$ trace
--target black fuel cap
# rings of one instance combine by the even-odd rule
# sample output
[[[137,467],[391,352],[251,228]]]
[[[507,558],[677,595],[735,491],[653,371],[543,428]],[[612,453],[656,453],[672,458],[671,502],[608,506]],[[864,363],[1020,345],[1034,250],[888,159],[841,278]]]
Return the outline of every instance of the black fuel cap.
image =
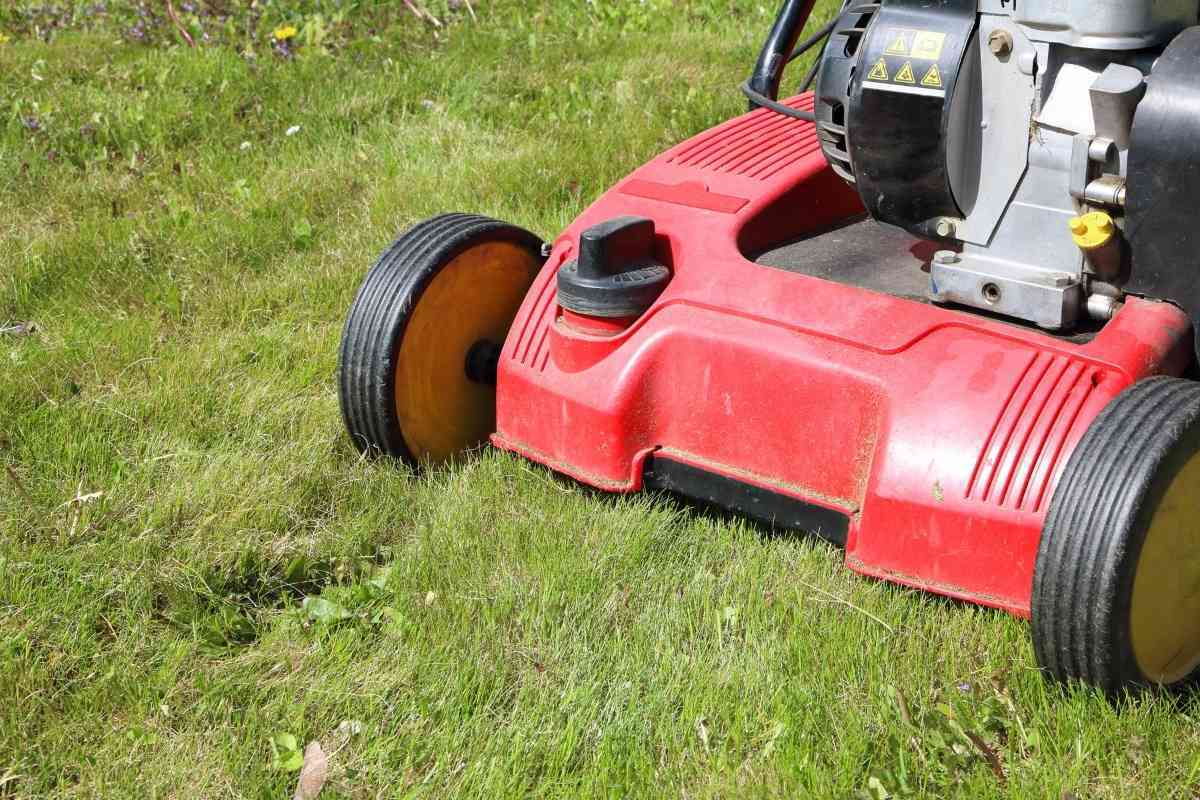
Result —
[[[578,314],[607,318],[636,316],[645,311],[662,291],[670,277],[669,269],[654,259],[655,224],[651,219],[633,216],[619,216],[585,229],[580,238],[579,258],[563,265],[557,274],[558,305]]]

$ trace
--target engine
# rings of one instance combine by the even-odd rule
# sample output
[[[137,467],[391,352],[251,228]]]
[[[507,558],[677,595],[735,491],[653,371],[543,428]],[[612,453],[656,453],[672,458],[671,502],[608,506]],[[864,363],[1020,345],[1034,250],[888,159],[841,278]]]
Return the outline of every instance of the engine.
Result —
[[[1200,27],[1196,27],[1200,0],[884,0],[880,3],[848,0],[825,47],[817,83],[816,123],[824,152],[833,169],[855,186],[872,217],[944,245],[929,264],[931,300],[979,308],[1060,332],[1112,317],[1128,293],[1176,302],[1195,318],[1200,311],[1200,283],[1194,279],[1200,236],[1194,209],[1200,194]]]

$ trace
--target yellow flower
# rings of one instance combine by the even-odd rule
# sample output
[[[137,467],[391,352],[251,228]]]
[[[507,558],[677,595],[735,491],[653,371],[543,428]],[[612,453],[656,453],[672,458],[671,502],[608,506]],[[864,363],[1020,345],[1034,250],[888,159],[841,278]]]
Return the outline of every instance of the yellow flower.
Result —
[[[2,32],[0,32],[0,45],[4,44],[10,41],[10,37]]]
[[[285,41],[293,38],[299,33],[296,27],[292,25],[285,25],[278,28],[273,32],[274,38],[278,41]]]

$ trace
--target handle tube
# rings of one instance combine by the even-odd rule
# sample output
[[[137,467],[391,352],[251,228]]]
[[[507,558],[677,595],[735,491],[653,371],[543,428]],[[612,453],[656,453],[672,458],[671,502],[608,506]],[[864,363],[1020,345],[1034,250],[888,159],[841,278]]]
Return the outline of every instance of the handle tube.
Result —
[[[772,100],[777,100],[783,71],[802,31],[812,12],[816,0],[784,0],[760,53],[747,85],[753,91]]]

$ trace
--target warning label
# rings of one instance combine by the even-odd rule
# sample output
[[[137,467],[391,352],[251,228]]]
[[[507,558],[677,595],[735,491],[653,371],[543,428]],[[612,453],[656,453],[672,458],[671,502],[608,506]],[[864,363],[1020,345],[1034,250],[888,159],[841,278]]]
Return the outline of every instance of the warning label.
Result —
[[[889,55],[905,56],[909,56],[914,38],[918,35],[918,31],[902,29],[895,29],[888,36],[889,45],[884,52]]]
[[[863,82],[874,88],[921,95],[945,96],[947,77],[940,62],[947,48],[949,34],[941,31],[901,28],[883,28],[881,38],[872,37],[874,49],[872,56],[875,60],[866,62],[872,65]]]
[[[886,36],[888,45],[884,51],[886,55],[909,57],[916,59],[935,61],[939,60],[944,49],[947,36],[945,32],[907,29],[892,29]]]
[[[914,59],[937,61],[941,56],[946,42],[946,34],[941,32],[927,31],[918,31],[913,39],[910,54]]]

